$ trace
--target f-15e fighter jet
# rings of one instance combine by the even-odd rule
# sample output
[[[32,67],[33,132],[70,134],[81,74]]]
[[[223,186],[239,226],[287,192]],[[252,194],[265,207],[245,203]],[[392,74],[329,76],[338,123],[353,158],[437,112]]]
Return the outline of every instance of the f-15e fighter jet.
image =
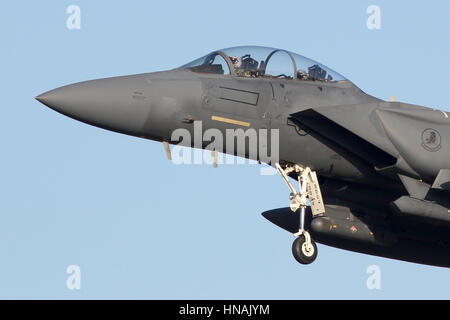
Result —
[[[58,112],[91,125],[125,134],[163,142],[168,153],[170,144],[181,143],[172,134],[180,128],[194,135],[196,126],[201,121],[200,134],[210,130],[222,135],[211,150],[264,162],[277,169],[289,189],[289,207],[265,211],[262,216],[296,236],[292,250],[297,261],[303,264],[313,263],[317,256],[316,242],[351,251],[435,266],[450,267],[450,120],[448,112],[392,101],[383,101],[365,93],[350,81],[322,64],[286,50],[262,47],[244,46],[215,51],[187,64],[172,70],[88,81],[61,87],[39,95],[36,99]],[[245,135],[245,147],[241,148],[232,143],[238,137],[225,134],[231,129],[245,134],[252,130],[270,135],[276,132],[279,139],[258,141],[252,152],[251,134]],[[196,148],[209,148],[211,140],[198,143],[184,141],[184,145]],[[266,155],[261,149],[275,149],[277,154]]]

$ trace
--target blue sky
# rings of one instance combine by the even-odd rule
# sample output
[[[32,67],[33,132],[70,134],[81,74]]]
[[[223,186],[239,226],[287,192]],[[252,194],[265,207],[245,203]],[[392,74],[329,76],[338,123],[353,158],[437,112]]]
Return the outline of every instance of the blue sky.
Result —
[[[448,39],[450,25],[448,1],[243,1],[55,1],[24,1],[4,2],[0,13],[2,96],[0,212],[0,298],[78,299],[82,298],[195,299],[342,299],[449,298],[450,274],[447,270],[356,254],[319,245],[319,257],[312,266],[299,266],[291,255],[292,236],[266,221],[259,213],[287,205],[287,189],[279,176],[260,176],[258,166],[242,165],[213,167],[204,165],[175,165],[167,161],[161,144],[106,131],[77,122],[42,106],[33,97],[43,92],[70,83],[91,79],[161,70],[177,67],[216,49],[249,44],[284,48],[321,62],[353,81],[368,93],[384,99],[394,95],[400,101],[449,110],[450,43]],[[382,290],[368,290],[366,268],[376,264],[381,268]],[[81,30],[68,30],[66,8],[73,3],[81,8]],[[368,30],[366,8],[373,3],[381,8],[381,30]],[[68,290],[66,267],[77,264],[81,269],[81,290]]]

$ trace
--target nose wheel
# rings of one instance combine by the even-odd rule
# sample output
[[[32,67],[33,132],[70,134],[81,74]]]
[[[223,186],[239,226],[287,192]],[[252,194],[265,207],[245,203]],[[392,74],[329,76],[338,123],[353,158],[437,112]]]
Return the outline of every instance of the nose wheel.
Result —
[[[309,235],[309,233],[305,231],[302,235],[298,236],[293,243],[292,247],[292,251],[293,255],[297,262],[301,264],[306,265],[310,264],[316,260],[318,252],[316,244],[313,239]],[[309,241],[306,239],[309,238]]]
[[[300,224],[299,232],[294,235],[296,238],[292,246],[292,252],[296,260],[300,263],[305,265],[310,264],[316,260],[318,251],[316,245],[305,226],[305,220],[307,201],[309,199],[313,216],[325,213],[325,209],[316,173],[308,167],[304,168],[299,165],[287,166],[284,170],[277,162],[276,166],[280,174],[284,179],[291,191],[290,196],[290,210],[294,213],[300,210]],[[298,193],[289,180],[288,175],[293,172],[297,173],[300,191]]]

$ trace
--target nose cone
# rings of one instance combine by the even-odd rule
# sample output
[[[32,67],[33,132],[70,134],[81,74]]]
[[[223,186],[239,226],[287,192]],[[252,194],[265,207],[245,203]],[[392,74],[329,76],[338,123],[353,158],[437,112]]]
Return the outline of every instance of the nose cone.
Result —
[[[139,135],[149,115],[150,109],[150,103],[146,93],[148,84],[142,76],[137,75],[135,76],[119,77],[95,80],[77,83],[55,89],[42,94],[36,97],[37,100],[47,106],[65,115],[83,122],[103,128],[124,133],[135,135]]]

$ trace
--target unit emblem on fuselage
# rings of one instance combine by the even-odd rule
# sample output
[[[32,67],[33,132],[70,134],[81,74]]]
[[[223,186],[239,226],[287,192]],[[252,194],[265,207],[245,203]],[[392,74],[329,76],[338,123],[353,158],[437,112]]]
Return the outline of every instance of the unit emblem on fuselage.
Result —
[[[422,147],[423,147],[428,151],[432,152],[436,152],[441,149],[441,137],[438,131],[430,128],[423,131],[422,136]]]

